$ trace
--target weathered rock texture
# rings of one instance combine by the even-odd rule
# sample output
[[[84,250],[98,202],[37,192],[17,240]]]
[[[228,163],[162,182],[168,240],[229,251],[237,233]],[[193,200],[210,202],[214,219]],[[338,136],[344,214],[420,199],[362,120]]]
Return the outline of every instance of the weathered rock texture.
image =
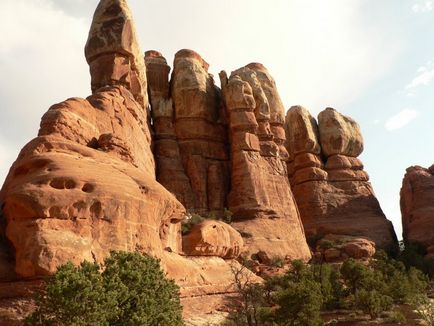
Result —
[[[229,80],[224,72],[220,73],[223,93],[229,117],[231,146],[231,189],[228,200],[230,210],[234,213],[235,219],[233,226],[245,236],[247,251],[253,253],[264,251],[271,255],[287,256],[293,258],[309,259],[310,252],[305,240],[303,228],[295,202],[288,182],[286,164],[287,152],[283,145],[286,136],[283,129],[284,117],[284,109],[276,89],[274,81],[263,66],[259,64],[251,64],[232,73]]]
[[[129,89],[137,101],[145,108],[148,104],[147,93],[146,73],[144,67],[144,58],[137,39],[136,32],[131,13],[126,0],[101,0],[95,12],[87,43],[85,49],[86,58],[90,66],[92,91],[95,91],[102,87],[109,85],[122,85]]]
[[[208,220],[194,226],[188,235],[183,238],[183,249],[186,254],[192,256],[216,256],[229,259],[237,258],[240,254],[244,244],[243,240],[240,234],[229,225],[221,221]]]
[[[288,111],[286,119],[287,146],[289,153],[288,169],[291,184],[308,238],[314,239],[330,233],[344,235],[361,236],[373,240],[378,247],[390,250],[396,249],[397,241],[391,222],[386,219],[375,196],[367,174],[363,169],[363,164],[357,157],[363,150],[363,140],[358,124],[351,119],[340,114],[333,109],[329,108],[321,112],[318,117],[318,123],[305,108],[296,105]]]
[[[221,214],[226,206],[226,197],[228,190],[228,164],[227,137],[224,112],[221,101],[219,89],[214,85],[213,77],[208,72],[208,65],[196,52],[189,50],[181,50],[175,55],[174,68],[169,86],[168,74],[170,70],[164,58],[156,51],[147,51],[146,60],[150,82],[150,96],[155,127],[157,170],[158,181],[173,193],[188,210],[207,214],[211,212]]]
[[[181,296],[188,297],[233,291],[232,265],[240,269],[236,262],[229,263],[220,257],[231,258],[237,256],[235,239],[228,240],[234,245],[225,252],[221,247],[210,257],[182,257],[181,222],[185,217],[185,209],[175,197],[156,180],[154,158],[151,148],[151,135],[147,110],[146,73],[126,1],[102,0],[97,8],[86,48],[86,55],[91,67],[93,95],[86,99],[72,98],[51,107],[42,119],[38,137],[29,142],[22,150],[12,167],[0,193],[2,208],[2,235],[6,234],[6,241],[0,241],[0,262],[9,261],[3,251],[13,252],[13,264],[18,277],[38,277],[55,272],[58,266],[68,261],[78,264],[84,260],[101,262],[112,250],[136,251],[161,258],[163,267],[181,287]],[[162,84],[155,83],[150,91],[167,100],[164,78]],[[208,174],[202,175],[210,181],[218,171],[214,171],[212,162],[206,161]],[[207,239],[210,246],[220,247],[221,239]],[[202,159],[209,160],[205,153]],[[2,266],[0,274],[5,274]],[[153,60],[159,62],[155,55]]]
[[[421,245],[427,250],[427,254],[434,257],[434,169],[434,165],[427,169],[419,166],[415,166],[408,168],[404,177],[401,190],[401,208],[403,228],[403,237],[405,242],[410,243],[415,243]]]
[[[375,255],[376,249],[374,242],[364,238],[331,234],[327,234],[320,240],[316,243],[316,251],[313,258],[319,263],[322,262],[327,262],[331,263],[344,261],[349,258],[360,260],[367,260],[371,258]]]

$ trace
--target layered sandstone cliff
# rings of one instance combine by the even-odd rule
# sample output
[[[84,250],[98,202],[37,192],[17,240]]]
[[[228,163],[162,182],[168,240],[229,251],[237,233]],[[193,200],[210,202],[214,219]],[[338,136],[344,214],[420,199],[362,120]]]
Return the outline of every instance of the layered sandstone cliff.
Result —
[[[175,56],[173,73],[169,82],[170,68],[162,55],[156,51],[148,51],[145,56],[155,132],[155,152],[157,171],[157,180],[175,195],[189,211],[206,215],[219,215],[229,210],[235,219],[231,225],[242,233],[246,244],[244,254],[250,255],[264,250],[271,256],[278,256],[308,260],[310,256],[299,214],[288,181],[285,161],[289,157],[285,147],[284,116],[284,110],[274,81],[265,68],[259,64],[252,64],[233,72],[229,80],[224,72],[221,76],[223,99],[220,91],[214,84],[213,78],[208,72],[208,65],[196,52],[189,50],[181,50]],[[237,86],[237,79],[246,84],[246,90]]]
[[[403,230],[403,238],[406,243],[421,245],[425,249],[427,254],[434,259],[434,169],[434,165],[427,169],[419,166],[415,166],[408,168],[404,177],[400,194],[401,196],[401,207]]]
[[[264,251],[270,254],[295,258],[308,259],[310,255],[309,249],[306,243],[303,228],[288,180],[286,167],[287,151],[282,145],[285,139],[283,126],[284,118],[284,109],[276,89],[275,83],[265,68],[259,64],[251,64],[245,67],[234,71],[228,79],[225,73],[221,73],[221,79],[223,94],[229,117],[231,150],[231,189],[228,200],[229,207],[235,217],[234,227],[246,235],[246,242],[249,253]]]
[[[360,236],[373,240],[378,247],[390,250],[396,249],[397,241],[391,222],[387,220],[376,198],[369,180],[368,174],[364,171],[362,162],[357,158],[363,151],[363,141],[359,126],[356,122],[333,109],[329,108],[319,113],[318,123],[304,107],[296,106],[289,110],[286,117],[287,146],[290,156],[288,167],[291,184],[306,232],[308,238],[314,239],[323,237],[327,234],[334,234]]]
[[[183,296],[194,296],[208,294],[230,292],[233,281],[232,268],[237,262],[228,262],[222,258],[236,258],[242,249],[241,237],[230,225],[221,226],[215,237],[202,237],[211,247],[216,245],[217,250],[196,251],[191,253],[196,257],[186,257],[182,249],[181,223],[185,218],[185,207],[165,188],[156,179],[148,108],[147,81],[143,55],[138,46],[130,12],[125,1],[101,0],[96,11],[86,47],[86,56],[90,66],[93,94],[86,99],[72,98],[51,107],[42,119],[38,136],[24,147],[12,167],[0,193],[2,208],[2,235],[0,260],[2,264],[1,277],[7,276],[12,265],[18,278],[34,278],[53,273],[58,266],[69,261],[78,264],[84,260],[101,262],[112,250],[135,251],[159,257],[166,271],[181,287]],[[231,234],[227,242],[218,242],[218,234]],[[163,92],[157,87],[150,92]]]

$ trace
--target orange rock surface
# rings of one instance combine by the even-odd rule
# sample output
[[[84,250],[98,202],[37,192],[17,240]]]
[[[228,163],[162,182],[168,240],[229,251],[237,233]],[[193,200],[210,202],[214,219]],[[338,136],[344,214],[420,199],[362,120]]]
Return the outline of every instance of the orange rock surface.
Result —
[[[434,257],[434,170],[434,165],[427,169],[419,166],[415,166],[408,168],[404,177],[400,194],[401,198],[401,208],[403,228],[403,233],[404,241],[408,243],[417,243],[427,249],[427,254]]]
[[[363,150],[363,140],[358,124],[350,118],[342,115],[330,107],[319,114],[318,123],[305,108],[297,106],[289,110],[286,118],[287,146],[290,157],[288,164],[289,177],[294,194],[308,238],[318,238],[330,233],[342,235],[360,236],[373,240],[380,249],[395,250],[397,245],[397,240],[391,222],[387,220],[376,198],[367,174],[363,169],[363,164],[357,157]]]
[[[233,291],[232,265],[239,264],[221,259],[222,251],[215,252],[212,257],[186,257],[182,255],[181,222],[185,217],[185,207],[166,189],[156,179],[154,157],[151,148],[152,143],[147,106],[148,102],[145,65],[139,63],[143,59],[136,39],[130,13],[125,1],[102,0],[97,8],[86,48],[86,55],[91,67],[93,95],[86,99],[72,98],[51,107],[42,119],[39,135],[24,147],[12,167],[0,193],[6,227],[2,230],[11,246],[4,245],[2,240],[0,259],[2,267],[0,276],[4,279],[11,267],[10,254],[14,257],[12,263],[19,278],[32,278],[54,273],[58,266],[69,261],[78,264],[84,260],[101,262],[112,250],[135,251],[155,256],[162,260],[162,266],[181,287],[182,297],[190,297]],[[106,60],[95,70],[95,64],[107,54],[116,60]],[[230,258],[236,256],[235,245],[232,255],[229,249],[224,256]],[[218,247],[220,239],[215,239],[209,244]],[[151,88],[153,95],[161,89]]]
[[[246,251],[251,254],[263,251],[272,256],[277,256],[308,260],[310,256],[310,251],[306,243],[302,223],[289,184],[286,166],[287,152],[283,145],[286,137],[283,130],[284,114],[284,109],[276,89],[275,83],[263,66],[258,64],[252,64],[233,72],[228,79],[225,72],[221,73],[222,90],[229,116],[231,147],[231,191],[228,196],[229,208],[234,214],[235,219],[233,226],[244,236],[246,244]]]

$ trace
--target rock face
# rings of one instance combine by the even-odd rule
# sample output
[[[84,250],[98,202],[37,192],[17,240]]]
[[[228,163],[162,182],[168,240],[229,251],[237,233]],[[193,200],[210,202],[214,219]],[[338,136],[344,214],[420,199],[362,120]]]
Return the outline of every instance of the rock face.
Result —
[[[287,146],[290,158],[288,162],[288,169],[291,184],[306,232],[308,238],[314,239],[330,233],[342,235],[360,236],[373,240],[380,249],[395,250],[397,241],[391,222],[386,219],[375,196],[367,174],[363,169],[363,164],[357,157],[363,150],[363,139],[358,125],[350,118],[343,116],[333,109],[329,108],[320,113],[317,122],[304,107],[296,106],[289,110],[286,117]]]
[[[189,50],[181,50],[175,56],[173,73],[170,82],[168,77],[170,69],[162,55],[155,51],[148,51],[145,57],[155,133],[155,154],[157,169],[157,180],[176,196],[188,210],[205,215],[212,214],[219,216],[228,208],[236,218],[232,226],[243,234],[246,245],[244,249],[246,255],[265,250],[271,256],[279,255],[308,260],[310,256],[297,209],[289,185],[285,162],[289,155],[285,147],[284,110],[273,79],[261,64],[252,64],[233,73],[229,82],[223,74],[222,81],[229,86],[223,88],[224,100],[215,84],[213,78],[208,72],[208,65],[196,52]],[[239,78],[246,86],[250,95],[245,96],[243,88],[238,89],[235,80]],[[247,105],[236,102],[247,100]]]
[[[97,9],[86,46],[86,55],[91,67],[93,95],[86,99],[72,98],[51,107],[42,119],[39,135],[24,147],[13,165],[0,193],[2,208],[2,228],[0,246],[1,280],[12,264],[19,278],[35,278],[55,272],[58,266],[68,261],[78,264],[84,260],[101,262],[112,250],[135,251],[159,257],[165,270],[181,287],[182,297],[191,297],[233,291],[232,265],[240,269],[236,262],[231,263],[219,257],[232,258],[238,254],[236,231],[223,227],[230,235],[231,248],[220,248],[223,242],[215,237],[202,237],[218,250],[208,253],[211,257],[183,257],[181,233],[181,222],[185,217],[185,207],[156,180],[154,156],[151,150],[151,135],[147,110],[146,73],[126,1],[108,1],[102,0]],[[164,101],[168,96],[165,81],[154,77],[155,69],[151,71],[152,82],[151,93],[161,96],[161,110],[156,112],[157,117],[165,117]],[[160,152],[170,158],[170,147],[157,142]],[[165,68],[158,56],[154,55],[152,61]],[[163,131],[167,120],[161,119],[159,123]],[[212,173],[206,179],[213,179]],[[14,259],[10,262],[11,251]]]
[[[240,254],[244,244],[243,240],[240,234],[229,225],[221,221],[208,220],[196,225],[195,225],[187,236],[183,237],[183,249],[186,254],[190,256],[216,256],[228,259],[232,259],[237,258]]]
[[[318,263],[323,262],[331,263],[344,261],[349,258],[360,260],[366,260],[371,258],[375,255],[376,251],[375,243],[365,238],[328,234],[316,243],[316,251],[314,255],[314,258]]]
[[[129,89],[139,104],[146,108],[148,103],[147,92],[146,73],[144,67],[144,59],[137,40],[136,32],[131,13],[126,0],[101,0],[99,3],[94,15],[85,50],[86,59],[90,66],[92,92],[108,85],[122,85]]]
[[[405,243],[416,243],[423,246],[427,251],[428,255],[434,256],[434,236],[433,232],[434,228],[434,165],[427,169],[419,166],[415,166],[408,168],[404,177],[401,190],[401,208],[403,228],[403,235]]]
[[[284,109],[276,89],[274,81],[263,66],[258,64],[251,64],[232,73],[229,80],[224,72],[221,73],[221,83],[226,106],[229,115],[231,148],[231,190],[228,201],[230,210],[234,213],[235,219],[233,226],[245,236],[246,246],[249,253],[264,251],[271,255],[287,256],[293,258],[310,259],[310,252],[305,240],[303,228],[288,180],[286,166],[287,152],[283,145],[285,138],[283,127],[284,118]]]
[[[174,68],[169,86],[168,74],[170,70],[161,54],[155,51],[149,51],[146,56],[146,63],[150,81],[152,111],[155,125],[157,168],[158,181],[173,193],[184,205],[188,209],[192,211],[205,214],[212,213],[221,214],[226,206],[226,198],[228,190],[228,159],[226,123],[219,90],[214,84],[213,78],[208,72],[208,65],[196,52],[189,50],[181,50],[175,55]]]

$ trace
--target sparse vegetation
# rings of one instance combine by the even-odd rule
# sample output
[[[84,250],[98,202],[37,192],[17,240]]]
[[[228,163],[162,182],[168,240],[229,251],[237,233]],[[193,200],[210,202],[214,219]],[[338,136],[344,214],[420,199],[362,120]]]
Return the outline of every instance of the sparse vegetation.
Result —
[[[48,280],[44,292],[40,293],[36,299],[37,309],[31,316],[26,319],[25,325],[48,325],[52,326],[69,325],[163,325],[174,326],[183,325],[182,314],[182,309],[179,298],[179,288],[172,280],[168,280],[160,267],[159,261],[153,258],[135,253],[114,252],[105,261],[104,266],[84,261],[79,267],[75,267],[71,262],[60,267],[55,275]]]
[[[340,265],[320,264],[316,265],[309,265],[299,261],[293,261],[291,269],[283,275],[267,278],[263,284],[256,284],[242,283],[242,297],[246,299],[246,293],[250,294],[249,299],[239,301],[231,317],[232,322],[236,321],[236,325],[296,325],[315,326],[323,324],[320,315],[321,311],[329,311],[335,309],[345,309],[369,315],[373,319],[385,315],[398,324],[405,320],[405,316],[397,310],[392,308],[402,304],[412,304],[429,326],[433,326],[434,311],[432,303],[426,295],[429,285],[429,280],[426,274],[413,267],[407,268],[403,262],[391,258],[383,252],[379,252],[373,260],[368,264],[349,259]]]

